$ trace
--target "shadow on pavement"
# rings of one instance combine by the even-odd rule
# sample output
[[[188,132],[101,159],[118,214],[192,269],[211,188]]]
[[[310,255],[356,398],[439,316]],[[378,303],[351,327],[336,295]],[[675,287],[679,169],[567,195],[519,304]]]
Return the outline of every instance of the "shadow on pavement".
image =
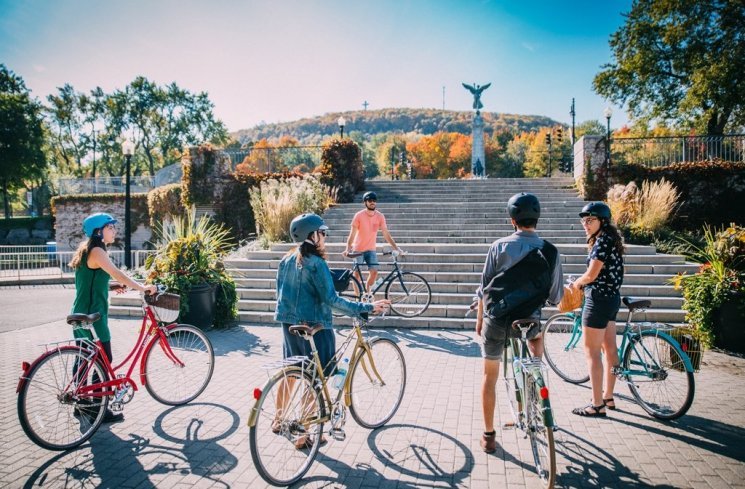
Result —
[[[121,438],[112,432],[107,424],[102,426],[89,442],[73,450],[57,454],[46,462],[31,475],[23,487],[28,489],[50,485],[75,486],[94,484],[98,487],[118,487],[125,486],[143,488],[157,487],[149,480],[149,475],[170,473],[193,474],[209,480],[212,487],[229,486],[215,478],[234,469],[238,462],[235,456],[217,442],[235,432],[239,425],[238,413],[222,405],[210,403],[195,403],[189,405],[173,407],[160,414],[154,423],[154,432],[162,439],[181,446],[156,445],[151,439],[130,432],[128,439]],[[47,481],[47,470],[57,463],[65,463],[65,481]],[[158,463],[147,470],[141,463],[142,457],[158,456]],[[90,448],[90,456],[79,457],[79,451]]]
[[[223,356],[233,352],[239,353],[245,356],[260,353],[265,353],[269,351],[270,345],[264,342],[256,335],[248,331],[246,326],[236,326],[225,330],[217,329],[209,331],[209,338],[213,345],[214,352],[216,356]]]
[[[745,451],[742,447],[743,440],[745,440],[745,428],[693,415],[685,415],[677,420],[671,421],[657,420],[659,424],[651,425],[644,425],[626,420],[613,420],[636,428],[682,442],[688,445],[700,448],[715,454],[727,457],[740,462],[745,462]],[[670,430],[665,427],[675,428],[677,430]]]
[[[373,431],[368,435],[367,442],[369,448],[388,470],[398,472],[391,478],[386,478],[383,474],[367,464],[358,464],[354,467],[321,454],[317,460],[339,475],[335,478],[318,476],[305,478],[292,487],[302,487],[309,484],[327,483],[347,487],[358,487],[362,485],[372,487],[392,487],[409,489],[445,485],[451,487],[462,486],[473,469],[474,457],[468,447],[448,434],[430,428],[406,424],[393,424]],[[454,463],[462,460],[462,465],[452,470]],[[437,447],[433,452],[428,449],[427,445]],[[412,470],[406,466],[417,467]]]
[[[421,334],[416,330],[401,329],[394,332],[397,338],[410,342],[406,347],[413,349],[422,349],[468,357],[480,357],[481,355],[478,344],[474,342],[473,336],[461,331],[450,331],[446,330],[440,331],[434,336]]]
[[[625,488],[654,487],[660,489],[675,489],[676,486],[668,485],[652,485],[648,482],[640,480],[639,475],[633,472],[607,451],[576,434],[564,430],[556,431],[556,447],[557,455],[561,454],[569,463],[565,464],[561,459],[557,459],[557,487],[572,487]]]

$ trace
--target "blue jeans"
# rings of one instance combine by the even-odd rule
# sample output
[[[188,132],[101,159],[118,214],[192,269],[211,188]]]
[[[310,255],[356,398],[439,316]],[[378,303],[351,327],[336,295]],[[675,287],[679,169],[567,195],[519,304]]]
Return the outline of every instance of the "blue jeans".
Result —
[[[375,250],[365,251],[359,256],[355,258],[356,263],[361,265],[366,264],[369,270],[379,270],[379,265],[377,257],[377,254]]]

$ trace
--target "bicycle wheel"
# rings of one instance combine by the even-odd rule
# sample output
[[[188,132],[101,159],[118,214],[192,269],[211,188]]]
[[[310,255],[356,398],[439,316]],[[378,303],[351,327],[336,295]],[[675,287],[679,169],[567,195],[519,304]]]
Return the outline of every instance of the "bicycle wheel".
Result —
[[[677,418],[685,414],[692,404],[695,388],[693,372],[685,370],[684,353],[678,343],[651,330],[645,331],[630,341],[623,355],[624,377],[628,380],[631,392],[642,408],[655,418],[668,420]]]
[[[369,429],[374,429],[382,426],[391,419],[400,406],[406,386],[406,364],[400,348],[392,340],[385,338],[375,338],[370,343],[370,351],[365,351],[355,360],[355,364],[352,368],[349,386],[350,404],[350,413],[358,424]]]
[[[317,420],[324,416],[324,407],[320,393],[314,386],[311,376],[298,367],[289,367],[280,371],[267,381],[254,407],[255,415],[255,424],[250,427],[249,438],[251,455],[255,466],[262,478],[271,485],[286,486],[297,482],[309,469],[319,450],[324,426]],[[305,448],[299,449],[295,446],[305,437],[311,443]]]
[[[42,356],[29,371],[17,399],[17,408],[19,420],[23,430],[32,441],[43,448],[51,450],[66,450],[78,446],[91,437],[101,424],[108,404],[108,397],[97,397],[78,393],[79,386],[91,385],[108,380],[105,368],[99,360],[92,362],[86,359],[91,355],[85,349],[69,345],[50,352]]]
[[[584,348],[581,338],[582,331],[581,326],[575,330],[575,315],[572,313],[552,315],[546,322],[543,334],[544,340],[544,354],[548,364],[557,375],[566,381],[575,384],[579,384],[589,381],[589,375],[587,369]]]
[[[391,301],[391,310],[401,316],[408,317],[415,317],[420,315],[426,311],[431,302],[431,289],[427,281],[418,274],[410,272],[402,272],[400,276],[393,276],[386,287],[385,293],[385,297]]]
[[[338,293],[339,296],[347,299],[351,301],[359,302],[361,298],[361,294],[362,288],[360,283],[356,277],[352,276],[349,283],[347,287],[344,291]],[[332,313],[334,317],[341,317],[345,316],[345,314],[337,310],[332,308]]]
[[[542,483],[543,487],[550,488],[554,487],[556,476],[556,456],[553,432],[553,422],[546,418],[546,412],[550,413],[550,404],[548,398],[542,399],[541,390],[544,386],[542,376],[537,378],[533,374],[526,376],[526,387],[525,391],[527,402],[527,416],[526,425],[528,437],[530,441],[532,452],[537,473]]]
[[[199,329],[190,325],[180,324],[165,331],[170,352],[158,336],[150,344],[143,360],[146,388],[152,397],[163,404],[176,406],[190,402],[202,393],[210,381],[214,367],[214,352],[208,337]]]

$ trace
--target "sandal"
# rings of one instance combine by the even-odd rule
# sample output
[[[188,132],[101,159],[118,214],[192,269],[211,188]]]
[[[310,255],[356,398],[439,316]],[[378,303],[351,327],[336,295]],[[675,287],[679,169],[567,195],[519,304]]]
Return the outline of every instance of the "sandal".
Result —
[[[612,410],[616,410],[616,407],[615,402],[613,397],[610,398],[602,400],[603,404],[607,409]],[[607,403],[609,403],[614,403],[611,405]]]
[[[588,417],[606,417],[606,412],[600,410],[605,408],[606,406],[602,404],[598,406],[593,406],[591,403],[585,406],[573,409],[572,413],[579,416]],[[588,412],[588,408],[592,410]]]
[[[272,433],[277,434],[279,434],[281,430],[281,424],[280,420],[276,419],[271,423],[271,429]]]

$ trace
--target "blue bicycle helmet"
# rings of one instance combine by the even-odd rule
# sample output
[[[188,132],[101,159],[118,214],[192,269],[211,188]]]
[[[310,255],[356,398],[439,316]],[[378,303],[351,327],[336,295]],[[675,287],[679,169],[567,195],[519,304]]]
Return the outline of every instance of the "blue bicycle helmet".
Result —
[[[94,213],[85,218],[83,222],[83,231],[87,237],[92,237],[94,230],[102,228],[109,224],[114,224],[118,222],[110,214],[104,213]]]

